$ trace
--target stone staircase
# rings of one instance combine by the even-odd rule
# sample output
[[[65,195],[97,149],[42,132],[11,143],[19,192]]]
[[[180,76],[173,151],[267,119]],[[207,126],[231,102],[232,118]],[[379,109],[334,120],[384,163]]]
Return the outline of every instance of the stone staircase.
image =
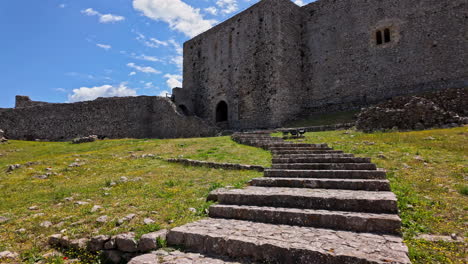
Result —
[[[270,150],[273,154],[273,167],[265,171],[263,178],[253,179],[246,189],[220,189],[212,192],[208,199],[219,202],[209,208],[209,218],[172,229],[168,236],[168,244],[182,246],[188,250],[208,254],[247,259],[264,263],[356,264],[361,263],[410,263],[407,248],[404,244],[400,234],[401,221],[398,215],[397,198],[391,191],[385,171],[380,170],[367,158],[360,158],[330,148],[325,144],[307,144],[286,142],[279,138],[271,137],[268,132],[240,133],[231,136],[236,142]]]

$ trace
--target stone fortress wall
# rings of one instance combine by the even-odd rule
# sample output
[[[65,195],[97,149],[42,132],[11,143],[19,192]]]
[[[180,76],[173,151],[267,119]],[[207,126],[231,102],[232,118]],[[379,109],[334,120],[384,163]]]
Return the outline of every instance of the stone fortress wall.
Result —
[[[419,1],[401,0],[390,1],[372,0],[319,0],[303,7],[299,7],[288,0],[263,0],[243,12],[185,43],[184,48],[184,88],[174,91],[176,104],[182,105],[205,120],[215,122],[218,105],[223,100],[228,106],[227,126],[231,128],[256,128],[281,126],[285,121],[310,113],[358,108],[396,96],[446,88],[459,88],[467,85],[468,79],[467,0],[423,0]],[[376,39],[379,30],[381,40]]]
[[[64,104],[37,102],[31,101],[28,97],[18,96],[15,109],[1,109],[0,114],[0,126],[5,132],[8,138],[31,140],[40,139],[56,141],[67,140],[75,137],[93,135],[104,136],[110,138],[168,138],[212,136],[216,134],[216,129],[210,126],[204,121],[194,116],[186,116],[179,111],[170,99],[154,96],[99,98],[93,101]]]

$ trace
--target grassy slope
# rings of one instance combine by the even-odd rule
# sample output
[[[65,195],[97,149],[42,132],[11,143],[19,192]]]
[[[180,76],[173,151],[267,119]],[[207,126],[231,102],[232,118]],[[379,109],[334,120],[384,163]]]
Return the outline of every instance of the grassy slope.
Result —
[[[382,133],[366,134],[354,131],[340,131],[313,133],[307,133],[305,142],[328,142],[332,147],[364,157],[371,157],[379,167],[387,169],[392,188],[399,198],[399,205],[404,226],[404,235],[410,250],[411,258],[414,263],[467,263],[466,244],[458,243],[427,242],[415,239],[416,235],[421,233],[449,235],[454,233],[461,237],[466,237],[468,229],[468,200],[466,195],[468,172],[468,127],[461,128],[432,130],[427,131]]]
[[[21,252],[31,259],[45,252],[42,246],[47,235],[66,229],[66,234],[77,237],[106,233],[113,234],[131,230],[140,233],[163,227],[178,226],[202,217],[201,213],[208,205],[205,198],[209,190],[221,185],[231,185],[240,186],[251,178],[261,176],[261,172],[227,171],[183,166],[164,162],[153,158],[135,159],[130,156],[152,153],[164,157],[176,157],[180,155],[193,159],[254,164],[269,166],[271,158],[269,153],[259,149],[236,144],[227,137],[217,138],[164,140],[112,140],[79,145],[64,143],[49,143],[13,141],[9,144],[0,145],[0,168],[4,168],[9,164],[32,162],[39,163],[7,174],[0,170],[0,216],[12,217],[11,221],[0,225],[0,251],[7,249]],[[468,128],[449,129],[402,133],[387,133],[365,134],[353,131],[347,132],[342,131],[311,133],[307,134],[306,142],[326,142],[336,148],[362,156],[371,157],[379,166],[388,170],[393,190],[398,194],[406,238],[414,263],[465,263],[466,257],[463,245],[452,243],[428,243],[413,238],[419,233],[466,235],[466,223],[467,197],[461,194],[466,187],[467,167],[467,144]],[[109,183],[118,180],[122,175],[130,178],[143,177],[142,181],[119,184],[107,190]],[[137,217],[129,223],[117,227],[114,221],[130,213],[137,213]],[[31,179],[36,175],[45,174],[47,166],[59,174],[47,180]],[[80,206],[63,200],[72,195],[76,201],[89,201],[89,205]],[[108,224],[97,224],[95,220],[102,215],[109,215],[111,220]],[[157,226],[144,226],[142,221],[146,216],[156,220]],[[102,205],[105,210],[99,213],[90,213],[92,205]],[[38,226],[42,221],[50,221],[55,225],[47,229]],[[77,159],[86,164],[81,167],[68,168]],[[41,210],[33,211],[26,209],[33,205],[39,206]],[[14,232],[25,227],[26,233]],[[190,212],[189,208],[197,208],[197,213]],[[38,212],[45,215],[34,217]],[[387,158],[378,158],[381,153]],[[424,139],[432,136],[435,140]]]
[[[201,160],[219,161],[270,166],[271,156],[268,152],[255,148],[236,144],[227,137],[216,138],[161,140],[113,140],[75,145],[68,143],[52,143],[13,141],[0,146],[0,215],[12,218],[0,226],[0,251],[9,250],[20,252],[31,260],[44,253],[43,246],[47,236],[65,229],[65,234],[75,238],[97,234],[112,234],[130,231],[139,233],[148,232],[161,227],[166,228],[181,225],[203,217],[203,211],[209,205],[205,202],[208,191],[222,185],[241,186],[251,178],[262,176],[260,172],[218,170],[205,168],[187,167],[177,164],[172,164],[153,158],[135,158],[130,155],[153,154],[164,157],[176,157],[181,156]],[[10,164],[24,164],[28,162],[38,163],[14,171],[10,174],[6,174],[4,169]],[[134,212],[138,216],[129,223],[116,227],[116,220]],[[142,181],[121,183],[109,188],[111,181],[118,181],[122,175],[130,179],[141,177]],[[50,167],[52,172],[58,173],[45,180],[33,179],[33,176],[45,174]],[[95,219],[103,215],[109,215],[110,221],[106,224],[98,224]],[[68,197],[74,197],[74,201],[87,201],[89,205],[77,205],[72,202],[63,200]],[[147,217],[157,221],[155,225],[145,226],[142,220]],[[105,209],[101,212],[90,213],[92,205],[100,205]],[[50,221],[55,225],[47,229],[38,225],[45,221]],[[78,159],[85,164],[80,167],[68,167]],[[27,210],[32,206],[39,206],[39,210],[35,211]],[[25,233],[15,232],[22,228],[26,229]],[[195,208],[198,212],[192,212],[188,208]]]

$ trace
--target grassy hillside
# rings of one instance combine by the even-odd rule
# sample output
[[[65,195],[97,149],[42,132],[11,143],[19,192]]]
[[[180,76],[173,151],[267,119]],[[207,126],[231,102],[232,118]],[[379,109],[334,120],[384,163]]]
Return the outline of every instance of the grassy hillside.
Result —
[[[167,158],[181,156],[194,159],[270,166],[271,157],[269,153],[260,149],[236,144],[227,137],[216,138],[161,140],[108,140],[82,144],[11,141],[7,144],[0,144],[0,215],[11,219],[0,224],[0,251],[7,250],[20,252],[25,262],[33,262],[49,250],[44,247],[47,236],[61,231],[71,237],[81,237],[99,234],[114,234],[129,231],[133,231],[140,234],[161,228],[168,228],[181,225],[203,217],[207,205],[205,198],[209,191],[223,185],[228,185],[240,187],[251,178],[260,177],[262,173],[247,171],[232,171],[183,166],[165,162],[154,157],[140,157],[146,153]],[[308,133],[304,141],[329,143],[333,147],[365,157],[370,157],[381,167],[387,169],[393,190],[398,195],[406,240],[414,263],[466,263],[465,244],[457,243],[426,242],[414,238],[421,233],[466,236],[467,228],[467,201],[468,153],[467,144],[468,128],[460,128],[414,132],[365,134],[353,131],[341,131]],[[137,214],[133,220],[117,226],[117,220],[129,214]],[[21,168],[7,174],[5,170],[9,164],[23,164]],[[96,218],[108,215],[108,223],[97,223]],[[142,222],[146,218],[151,218],[156,222],[147,226]],[[33,178],[51,172],[48,180]],[[49,220],[53,225],[46,228],[39,225]],[[91,213],[93,205],[100,205],[102,209]],[[128,182],[121,182],[120,177],[128,177]],[[38,210],[28,210],[33,206],[37,206]]]
[[[399,206],[404,227],[404,237],[409,248],[413,263],[467,263],[466,243],[438,242],[428,242],[415,238],[419,234],[449,235],[454,234],[463,239],[468,235],[468,127],[460,128],[407,132],[378,133],[368,134],[352,131],[342,131],[307,133],[305,139],[299,140],[312,143],[325,142],[331,146],[362,157],[371,157],[378,167],[387,169],[392,188],[399,198]]]
[[[11,141],[7,144],[0,144],[0,216],[12,219],[0,225],[0,251],[7,250],[20,252],[26,261],[32,263],[45,253],[44,244],[48,236],[61,231],[69,236],[78,238],[98,234],[114,234],[129,231],[140,233],[177,226],[202,218],[208,205],[205,201],[207,195],[211,190],[224,185],[241,186],[251,178],[263,176],[260,172],[244,171],[233,171],[184,166],[165,162],[152,157],[141,158],[145,153],[163,157],[184,157],[193,159],[269,166],[271,161],[271,153],[255,148],[237,144],[226,137],[217,138],[160,140],[108,140],[91,143],[82,144]],[[137,214],[134,219],[119,226],[115,222],[129,214]],[[21,168],[7,174],[5,170],[9,164],[22,164]],[[108,223],[100,223],[95,220],[104,215],[108,216]],[[143,224],[144,218],[150,218],[156,222],[150,225]],[[50,221],[53,225],[47,228],[39,226],[46,221]],[[48,179],[38,179],[34,177],[51,173]],[[91,212],[93,205],[102,206],[102,210]],[[128,182],[121,182],[120,177],[128,177]],[[37,205],[37,210],[27,209]]]

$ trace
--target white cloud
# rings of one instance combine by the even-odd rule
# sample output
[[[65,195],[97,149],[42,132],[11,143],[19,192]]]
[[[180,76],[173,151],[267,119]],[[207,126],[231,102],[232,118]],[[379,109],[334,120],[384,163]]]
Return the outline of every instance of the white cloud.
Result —
[[[205,11],[206,12],[212,15],[217,15],[218,11],[217,8],[212,6],[213,7],[209,7],[204,9]]]
[[[111,45],[101,44],[100,45],[99,43],[95,45],[106,50],[108,50],[112,48],[112,46]]]
[[[220,8],[222,13],[226,14],[230,14],[237,11],[239,9],[238,6],[237,0],[218,0],[216,3],[216,5]]]
[[[68,102],[75,102],[93,100],[99,97],[107,97],[136,96],[137,94],[135,90],[127,87],[125,83],[121,83],[121,84],[117,86],[109,85],[105,85],[97,87],[92,87],[90,88],[86,87],[82,87],[78,89],[74,89],[72,94],[68,94]]]
[[[141,72],[145,73],[160,74],[161,72],[149,66],[141,66],[137,65],[134,63],[128,63],[127,66]]]
[[[161,62],[162,60],[156,57],[152,56],[150,56],[142,54],[143,55],[135,56],[133,57],[136,59],[144,60],[146,61],[157,62]]]
[[[146,36],[140,33],[137,33],[137,35],[136,40],[137,40],[143,44],[148,47],[155,48],[157,48],[161,46],[167,46],[169,45],[168,42],[159,40],[155,38],[153,38],[147,39]]]
[[[99,12],[91,8],[90,8],[83,10],[80,12],[88,16],[98,16],[99,18],[99,22],[102,23],[112,23],[121,21],[125,20],[125,17],[111,14],[102,14]]]
[[[166,74],[163,76],[167,79],[166,82],[167,86],[171,89],[175,87],[182,87],[182,76],[180,75]]]
[[[193,7],[180,0],[133,0],[133,7],[137,10],[142,12],[146,16],[154,20],[163,21],[169,24],[172,29],[181,32],[190,37],[193,37],[209,29],[218,22],[217,21],[204,19],[200,12],[200,10]]]
[[[183,56],[173,56],[171,59],[171,63],[176,65],[179,69],[182,69],[183,67]]]
[[[67,90],[63,88],[55,88],[54,90],[58,92],[64,93],[68,91]]]
[[[129,75],[129,76],[133,76],[136,75],[136,72],[132,71],[134,72],[130,72]]]
[[[170,39],[168,42],[172,45],[177,53],[177,54],[182,55],[183,53],[183,49],[181,45],[173,39]]]
[[[300,6],[302,6],[306,4],[302,1],[304,0],[295,0],[294,3]]]
[[[170,94],[168,91],[164,90],[160,92],[159,96],[167,97],[165,96],[168,94]]]

